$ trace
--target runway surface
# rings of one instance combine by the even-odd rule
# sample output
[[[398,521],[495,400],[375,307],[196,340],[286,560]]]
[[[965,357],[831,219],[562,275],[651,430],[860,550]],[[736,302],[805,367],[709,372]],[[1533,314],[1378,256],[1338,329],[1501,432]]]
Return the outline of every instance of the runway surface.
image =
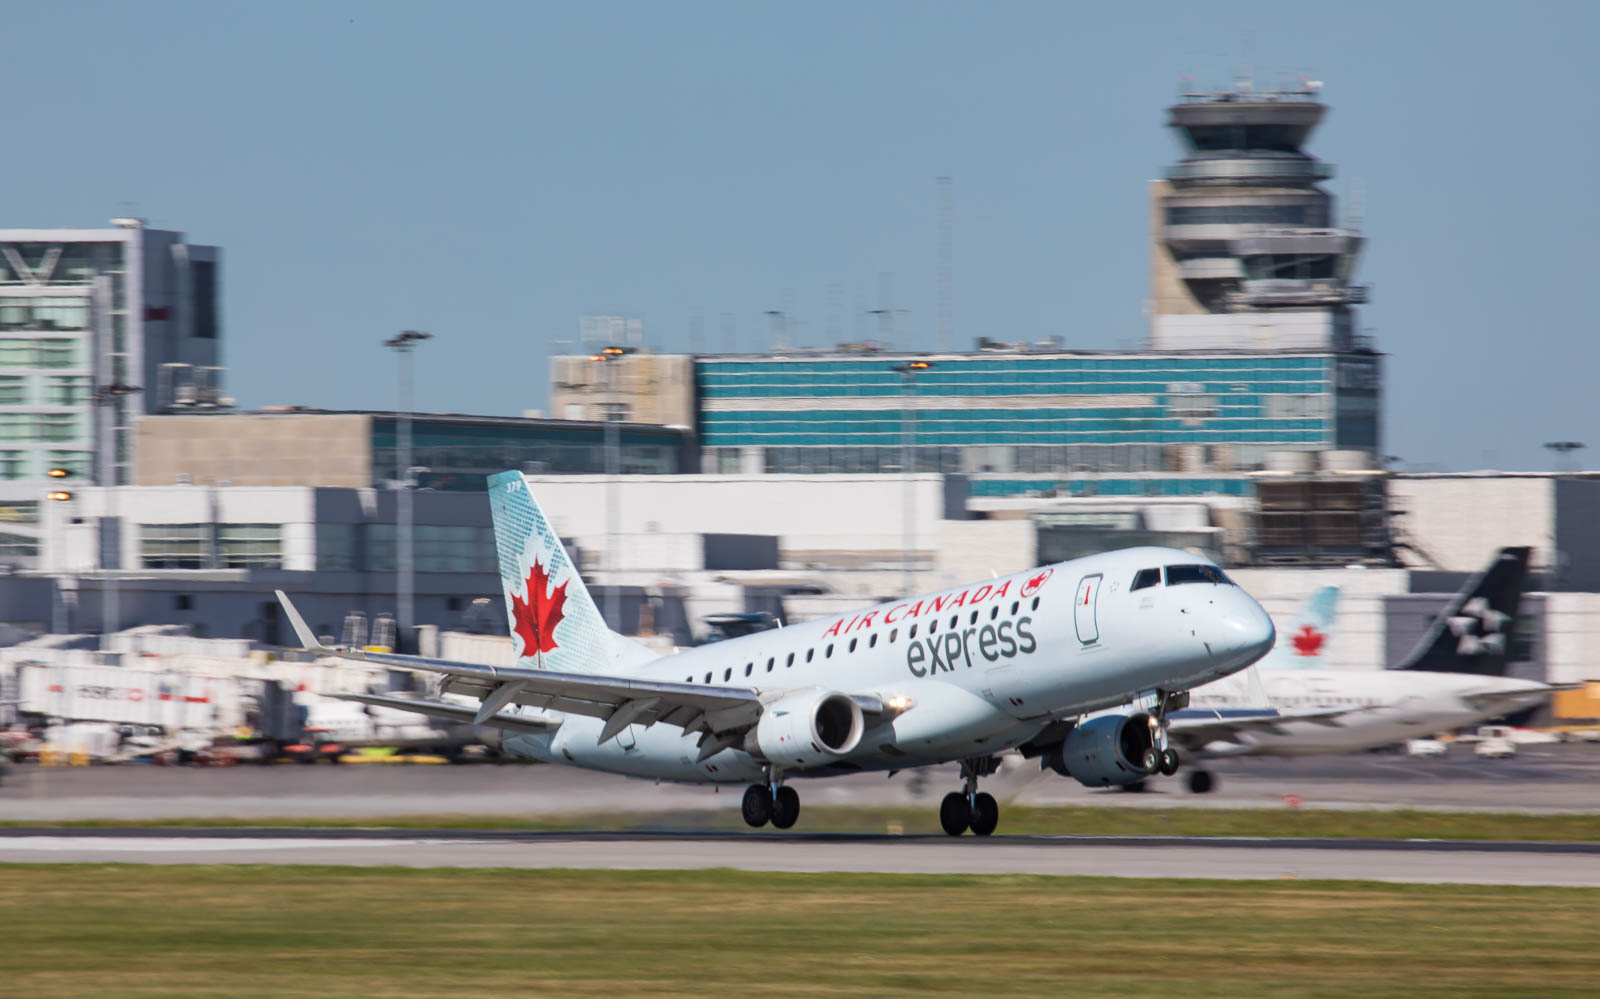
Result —
[[[1364,840],[1230,839],[1040,836],[997,836],[989,839],[858,835],[453,832],[230,829],[185,832],[136,828],[92,830],[0,829],[0,862],[332,864],[370,866],[625,869],[737,868],[750,871],[1087,875],[1148,878],[1269,879],[1351,879],[1406,882],[1600,887],[1600,844]]]
[[[131,765],[74,769],[44,768],[16,765],[0,789],[0,818],[30,820],[195,818],[340,817],[416,814],[521,815],[738,809],[739,789],[657,784],[555,766],[413,766],[384,764],[252,767],[205,769]],[[1424,760],[1383,753],[1292,760],[1240,759],[1209,764],[1221,779],[1217,792],[1194,796],[1183,789],[1182,777],[1152,780],[1144,794],[1089,790],[1071,780],[1040,771],[1032,761],[1008,762],[982,785],[1005,804],[1141,807],[1280,807],[1291,793],[1309,808],[1406,808],[1537,812],[1600,811],[1600,745],[1525,746],[1514,760],[1478,760],[1466,746],[1454,746],[1446,759]],[[940,796],[960,785],[956,766],[902,772],[892,778],[870,774],[795,783],[807,807],[834,805],[913,805],[936,809]]]

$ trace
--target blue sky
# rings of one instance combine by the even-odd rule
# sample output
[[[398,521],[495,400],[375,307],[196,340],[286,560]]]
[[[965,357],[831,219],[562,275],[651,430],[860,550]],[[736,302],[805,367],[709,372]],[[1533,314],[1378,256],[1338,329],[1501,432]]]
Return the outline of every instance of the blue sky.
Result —
[[[1375,290],[1360,319],[1389,355],[1385,450],[1414,467],[1547,469],[1546,440],[1600,440],[1592,403],[1600,346],[1592,294],[1599,226],[1592,47],[1600,4],[854,3],[39,3],[2,0],[8,91],[1,226],[95,226],[129,210],[223,248],[228,386],[241,403],[387,409],[395,403],[393,362],[378,344],[398,328],[434,331],[419,353],[419,409],[512,414],[545,405],[551,345],[576,338],[582,313],[637,315],[657,349],[718,348],[757,349],[770,343],[769,308],[787,312],[797,342],[871,333],[887,279],[900,344],[932,346],[936,311],[937,176],[953,178],[954,340],[1061,336],[1073,348],[1118,348],[1141,342],[1147,277],[1146,183],[1179,154],[1161,122],[1182,77],[1225,85],[1250,51],[1258,85],[1305,76],[1322,80],[1332,111],[1310,150],[1339,168],[1331,189],[1343,196],[1360,180],[1369,245],[1358,275]]]

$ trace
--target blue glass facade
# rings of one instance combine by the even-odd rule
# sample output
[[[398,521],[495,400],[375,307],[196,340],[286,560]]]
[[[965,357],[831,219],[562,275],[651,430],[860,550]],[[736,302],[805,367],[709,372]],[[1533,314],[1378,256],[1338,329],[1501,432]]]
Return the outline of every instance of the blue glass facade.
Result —
[[[1377,356],[1333,353],[1026,354],[1008,352],[931,357],[935,365],[906,384],[890,357],[825,355],[787,358],[702,357],[695,360],[702,446],[716,461],[740,449],[762,448],[767,471],[898,471],[904,442],[913,441],[918,469],[970,472],[1119,472],[1239,470],[1262,467],[1269,451],[1377,447]]]

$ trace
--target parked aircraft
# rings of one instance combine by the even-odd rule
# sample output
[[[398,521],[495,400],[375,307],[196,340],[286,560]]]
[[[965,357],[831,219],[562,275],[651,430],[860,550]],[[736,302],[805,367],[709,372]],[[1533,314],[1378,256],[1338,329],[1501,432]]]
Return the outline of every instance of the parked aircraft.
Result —
[[[1369,749],[1468,725],[1538,705],[1559,688],[1541,682],[1504,676],[1530,551],[1526,547],[1502,549],[1487,568],[1466,582],[1410,655],[1391,669],[1326,669],[1319,660],[1333,626],[1337,587],[1324,587],[1314,594],[1288,634],[1289,640],[1249,670],[1192,690],[1189,706],[1170,717],[1169,736],[1192,760],[1245,755],[1301,756]],[[1215,788],[1215,774],[1197,766],[1186,773],[1189,790],[1202,794]]]
[[[747,785],[742,814],[751,826],[791,827],[799,815],[799,796],[788,780],[960,761],[965,786],[944,797],[939,814],[946,833],[989,835],[999,823],[999,805],[977,783],[996,769],[999,752],[1016,747],[1049,758],[1072,776],[1123,782],[1179,765],[1164,736],[1167,714],[1185,704],[1187,689],[1243,669],[1270,650],[1275,634],[1268,614],[1213,563],[1184,551],[1143,547],[1102,554],[660,656],[609,629],[521,473],[492,475],[488,483],[507,610],[519,665],[507,668],[321,646],[286,596],[278,594],[303,645],[326,655],[441,674],[440,693],[476,696],[480,707],[376,694],[335,696],[472,722],[504,751],[537,760],[660,780]],[[1127,712],[1080,721],[1085,713],[1130,704]]]

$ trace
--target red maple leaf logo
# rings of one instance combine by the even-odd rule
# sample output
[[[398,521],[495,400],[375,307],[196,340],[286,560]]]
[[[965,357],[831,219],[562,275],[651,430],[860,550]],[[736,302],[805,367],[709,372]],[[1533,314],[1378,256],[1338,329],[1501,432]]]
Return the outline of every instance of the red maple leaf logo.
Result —
[[[551,578],[535,560],[525,582],[527,602],[512,593],[513,631],[522,641],[522,656],[532,656],[538,653],[548,653],[559,647],[554,638],[555,627],[564,619],[564,606],[568,584],[564,583],[547,594]]]
[[[1317,630],[1311,625],[1307,624],[1302,626],[1292,637],[1292,643],[1297,656],[1311,657],[1319,655],[1326,636]]]
[[[1024,582],[1020,591],[1021,597],[1028,597],[1038,590],[1053,573],[1053,569],[1046,568]]]

